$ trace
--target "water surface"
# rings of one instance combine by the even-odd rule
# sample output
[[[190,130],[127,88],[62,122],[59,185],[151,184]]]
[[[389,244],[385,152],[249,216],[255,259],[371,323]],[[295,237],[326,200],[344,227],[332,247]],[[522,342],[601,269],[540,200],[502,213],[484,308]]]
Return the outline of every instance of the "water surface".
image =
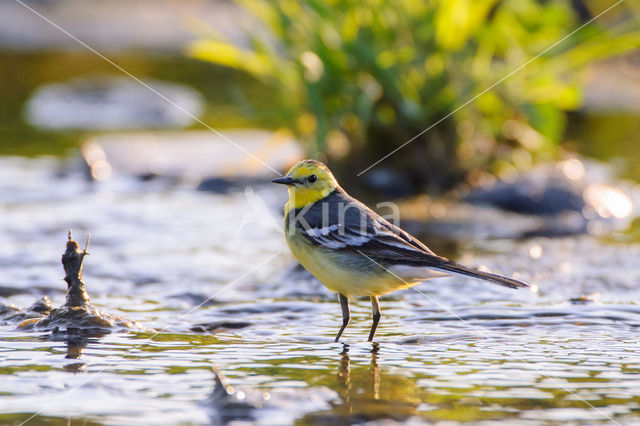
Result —
[[[459,261],[488,267],[537,284],[533,290],[515,291],[464,278],[443,278],[382,298],[383,317],[373,345],[365,342],[370,324],[370,307],[367,299],[352,304],[353,318],[340,343],[332,342],[342,318],[334,296],[295,267],[278,230],[243,214],[252,210],[242,192],[218,195],[199,192],[190,187],[122,176],[103,183],[87,182],[81,169],[49,158],[28,159],[7,157],[0,160],[0,289],[0,302],[25,307],[47,294],[55,306],[64,303],[65,285],[60,260],[69,227],[80,243],[88,231],[93,236],[85,264],[85,281],[93,303],[107,313],[127,316],[150,329],[83,338],[16,330],[17,323],[0,321],[0,423],[60,423],[114,424],[254,422],[260,424],[346,424],[386,418],[402,422],[491,422],[509,420],[510,424],[640,424],[640,371],[638,329],[640,325],[638,244],[610,244],[588,236],[565,239],[492,240],[456,241]],[[254,188],[279,222],[278,210],[285,197],[283,189],[266,185]],[[223,404],[211,395],[215,385],[212,366],[223,375],[234,391]],[[584,295],[591,295],[587,302],[570,301]]]

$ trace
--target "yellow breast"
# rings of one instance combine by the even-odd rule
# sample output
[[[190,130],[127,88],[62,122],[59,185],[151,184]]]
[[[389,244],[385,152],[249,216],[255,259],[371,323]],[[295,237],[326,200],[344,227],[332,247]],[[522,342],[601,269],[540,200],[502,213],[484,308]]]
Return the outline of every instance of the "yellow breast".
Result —
[[[357,296],[376,296],[386,294],[396,290],[409,287],[417,283],[419,281],[405,282],[365,257],[356,253],[334,250],[319,246],[313,246],[298,232],[288,232],[288,214],[285,218],[285,235],[287,243],[292,253],[298,262],[330,290],[344,295],[348,297]]]

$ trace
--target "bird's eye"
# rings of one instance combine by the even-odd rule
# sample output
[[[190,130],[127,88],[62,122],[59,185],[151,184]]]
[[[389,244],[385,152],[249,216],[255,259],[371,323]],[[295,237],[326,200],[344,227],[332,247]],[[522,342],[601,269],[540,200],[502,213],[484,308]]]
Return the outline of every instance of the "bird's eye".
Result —
[[[315,183],[317,180],[317,176],[315,174],[311,174],[308,178],[308,181],[311,183]]]

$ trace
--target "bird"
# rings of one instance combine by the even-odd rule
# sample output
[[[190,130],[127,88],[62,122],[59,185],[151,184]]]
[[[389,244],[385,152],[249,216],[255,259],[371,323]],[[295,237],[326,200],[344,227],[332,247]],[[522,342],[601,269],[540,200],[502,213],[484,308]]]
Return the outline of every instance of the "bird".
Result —
[[[366,296],[371,298],[373,320],[368,339],[372,343],[381,315],[379,297],[397,290],[409,288],[428,279],[453,275],[468,276],[514,289],[528,287],[528,283],[508,277],[471,268],[436,254],[419,240],[380,216],[361,202],[347,194],[326,165],[313,159],[306,159],[296,163],[284,176],[271,180],[275,183],[287,185],[289,198],[284,208],[284,233],[287,244],[297,261],[330,290],[337,293],[342,312],[342,325],[335,338],[335,343],[339,340],[350,321],[349,299]]]

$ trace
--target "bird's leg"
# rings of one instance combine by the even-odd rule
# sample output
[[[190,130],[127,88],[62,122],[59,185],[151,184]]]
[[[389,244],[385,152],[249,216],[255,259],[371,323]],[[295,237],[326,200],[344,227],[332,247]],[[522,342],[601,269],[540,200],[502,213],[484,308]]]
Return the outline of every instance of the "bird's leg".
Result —
[[[380,308],[379,301],[377,296],[371,296],[372,310],[373,316],[373,321],[369,336],[368,341],[372,341],[379,322],[381,317],[381,313]]]
[[[339,342],[338,341],[350,320],[350,313],[348,301],[347,297],[339,293],[339,299],[341,306],[343,319],[343,323],[335,339],[335,342]]]

